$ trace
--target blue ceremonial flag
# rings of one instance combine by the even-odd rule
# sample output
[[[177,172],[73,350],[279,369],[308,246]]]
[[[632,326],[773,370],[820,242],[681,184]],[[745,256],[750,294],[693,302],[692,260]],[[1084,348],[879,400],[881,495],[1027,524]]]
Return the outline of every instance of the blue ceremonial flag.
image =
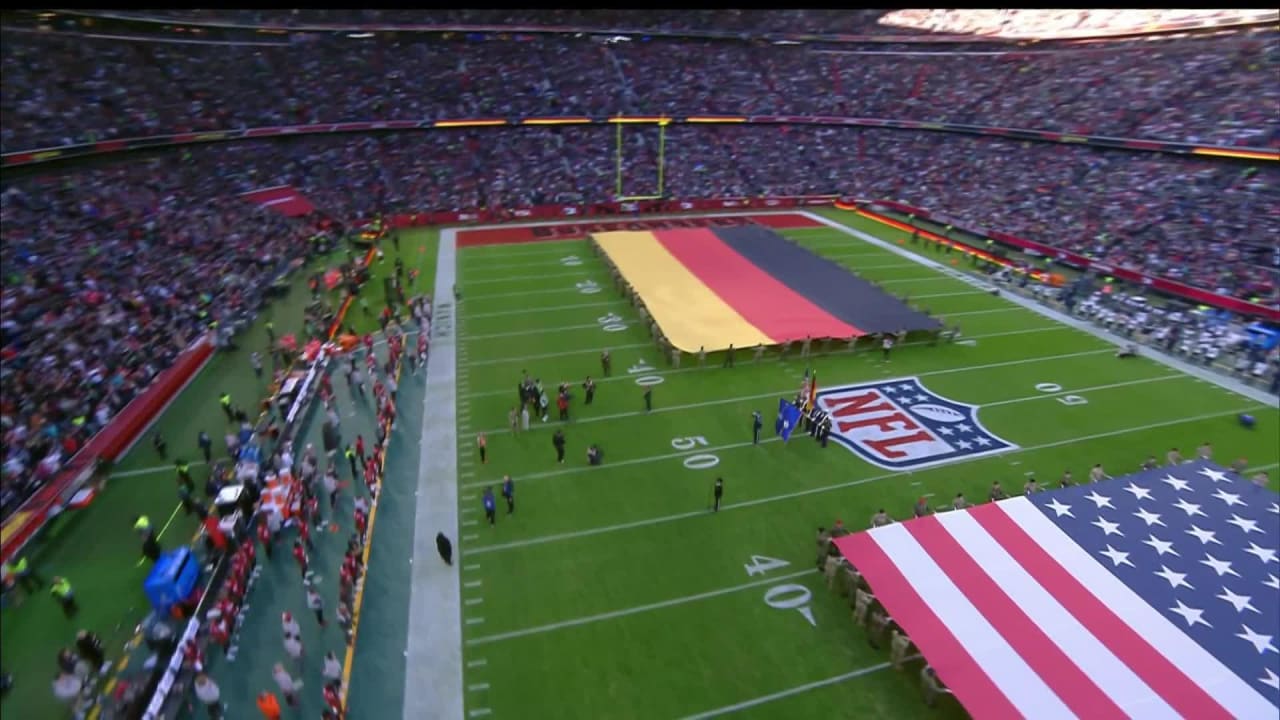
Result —
[[[789,440],[790,435],[799,422],[801,417],[800,410],[793,404],[785,399],[780,399],[779,410],[775,426],[775,434],[780,435],[784,441]]]

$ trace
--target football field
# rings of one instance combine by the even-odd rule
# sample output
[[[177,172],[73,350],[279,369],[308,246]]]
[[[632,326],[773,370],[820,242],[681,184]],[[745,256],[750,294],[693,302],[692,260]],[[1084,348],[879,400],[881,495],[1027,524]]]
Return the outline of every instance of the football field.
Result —
[[[1240,457],[1274,476],[1280,455],[1276,408],[1146,358],[1118,360],[1112,343],[984,290],[956,270],[943,271],[916,261],[903,233],[834,209],[820,214],[885,242],[875,243],[834,226],[779,231],[964,329],[955,343],[907,342],[886,362],[877,348],[814,344],[812,355],[737,352],[734,367],[722,367],[724,356],[684,357],[679,368],[662,356],[635,308],[617,292],[607,268],[583,239],[458,248],[458,377],[460,538],[465,708],[469,717],[521,718],[858,717],[964,717],[963,710],[946,698],[932,711],[920,701],[919,661],[897,672],[852,622],[849,605],[815,569],[815,530],[839,520],[859,531],[880,508],[902,521],[920,496],[936,507],[962,493],[972,501],[984,501],[994,480],[1016,494],[1031,475],[1049,487],[1068,469],[1081,482],[1097,462],[1114,476],[1134,471],[1147,456],[1212,443],[1214,460],[1225,465]],[[820,392],[867,385],[885,393],[912,391],[904,402],[946,407],[974,406],[977,415],[957,424],[963,458],[896,469],[865,454],[865,442],[819,444],[800,432],[785,444],[772,434],[779,398],[794,398],[807,369],[816,374]],[[511,433],[506,420],[525,372],[541,381],[552,399],[560,382],[570,383],[574,392],[569,422],[533,417],[529,432]],[[508,515],[500,496],[496,526],[485,523],[479,496],[509,473],[516,481],[516,513]],[[567,461],[558,465],[550,437],[560,427],[567,438]],[[599,385],[593,404],[584,406],[581,385],[589,374]],[[711,510],[712,484],[720,476],[726,489],[719,513]],[[584,453],[594,443],[604,451],[603,466],[588,466]],[[752,411],[766,421],[760,444],[752,444]],[[476,435],[488,437],[488,463],[479,460]],[[610,350],[613,374],[603,377],[599,354]],[[1236,422],[1243,411],[1259,419],[1252,431]],[[652,390],[652,411],[645,410],[644,389]]]

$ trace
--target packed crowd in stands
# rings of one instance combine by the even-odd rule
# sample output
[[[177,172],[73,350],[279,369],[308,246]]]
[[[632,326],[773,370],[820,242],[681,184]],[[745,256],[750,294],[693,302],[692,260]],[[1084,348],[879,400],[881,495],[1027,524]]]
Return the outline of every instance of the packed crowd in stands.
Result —
[[[2,295],[4,468],[6,509],[51,475],[77,447],[152,379],[208,322],[254,310],[268,276],[305,251],[309,222],[288,220],[235,197],[246,190],[284,184],[298,188],[325,214],[344,220],[381,213],[607,202],[615,189],[612,128],[569,128],[477,129],[253,141],[197,146],[146,160],[5,179],[0,253],[6,281]],[[673,126],[667,131],[664,194],[679,198],[820,194],[892,199],[932,211],[961,227],[1003,231],[1238,296],[1278,300],[1274,237],[1280,236],[1280,170],[1184,158],[987,138],[873,129],[766,126]],[[657,194],[657,128],[636,127],[624,134],[625,192],[636,195]]]
[[[5,280],[0,300],[3,371],[0,375],[0,428],[4,450],[0,505],[6,515],[58,470],[69,457],[173,361],[213,320],[225,322],[256,310],[273,274],[307,248],[303,226],[229,195],[217,177],[203,174],[203,166],[155,162],[124,164],[33,182],[5,184],[1,214],[0,265]]]
[[[118,138],[196,131],[328,122],[567,115],[666,114],[678,116],[713,114],[874,117],[1029,128],[1071,133],[1280,148],[1280,35],[1273,32],[1162,42],[1133,42],[1059,51],[957,55],[925,53],[881,54],[883,47],[845,46],[828,48],[701,40],[661,40],[603,43],[592,38],[557,35],[511,40],[352,39],[332,36],[305,43],[210,45],[93,39],[67,34],[6,31],[0,61],[6,87],[0,98],[0,144],[5,152]]]

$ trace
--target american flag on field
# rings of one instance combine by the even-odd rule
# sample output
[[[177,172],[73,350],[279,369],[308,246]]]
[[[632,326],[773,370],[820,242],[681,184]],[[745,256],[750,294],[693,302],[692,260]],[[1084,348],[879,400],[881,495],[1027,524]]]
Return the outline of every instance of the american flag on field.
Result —
[[[840,538],[838,548],[864,575],[874,594],[970,713],[977,718],[1231,718],[1276,720],[1280,707],[1280,496],[1204,460],[1097,483],[1040,493],[918,519]]]

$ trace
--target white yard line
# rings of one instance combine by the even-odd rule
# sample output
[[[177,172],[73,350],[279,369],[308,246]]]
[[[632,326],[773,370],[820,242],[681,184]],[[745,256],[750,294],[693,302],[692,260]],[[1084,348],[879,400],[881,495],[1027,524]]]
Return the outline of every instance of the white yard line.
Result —
[[[1280,467],[1280,463],[1271,463],[1271,464],[1247,468],[1244,473],[1245,475],[1256,473],[1262,471],[1268,471]]]
[[[537,314],[553,312],[564,310],[584,308],[601,307],[628,303],[627,299],[606,300],[598,302],[564,305],[539,308],[537,307],[485,313],[467,313],[461,318],[464,322],[476,319],[505,316]]]
[[[533,275],[498,277],[493,277],[487,274],[488,267],[484,276],[488,279],[480,280],[473,280],[467,282],[468,287],[479,285],[495,284],[533,280],[553,279],[571,277],[580,277],[583,271],[579,270],[567,273],[557,273]],[[603,270],[606,269],[602,266],[595,269]],[[584,266],[571,266],[580,268]]]
[[[646,348],[656,349],[655,344],[650,342],[578,349],[554,353],[524,356],[505,357],[491,360],[469,362],[468,367],[475,367],[553,358],[565,357],[589,353],[593,353],[597,356],[606,349],[612,352],[625,349]]]
[[[574,293],[582,292],[575,285],[569,285],[563,288],[540,290],[533,290],[517,292],[473,295],[467,292],[466,288],[462,288],[463,292],[463,303],[471,301],[477,301],[493,299],[515,298],[539,295]],[[584,280],[590,280],[591,278],[578,275]]]
[[[891,667],[890,663],[885,662],[866,667],[810,683],[805,684],[745,701],[687,716],[680,720],[705,720],[716,717],[745,710],[777,700],[807,692],[816,689],[845,682],[852,679],[878,672]]]
[[[530,335],[534,335],[567,331],[589,329],[593,328],[599,330],[601,329],[601,322],[592,322],[594,323],[546,328],[538,328],[527,330],[479,335],[466,335],[459,339],[465,342],[469,342],[475,340],[494,339]],[[638,319],[635,324],[638,326]]]
[[[868,280],[879,285],[913,282],[935,282],[944,280],[953,282],[957,282],[955,278],[935,274],[930,276],[926,276],[905,278],[897,278],[881,280]]]
[[[521,475],[519,479],[523,482],[534,480],[602,470],[610,468],[655,462],[706,453],[715,453],[752,446],[754,442],[747,441],[711,447],[705,446],[683,451],[618,461],[599,466],[578,466],[564,469]],[[1166,375],[1048,393],[1036,393],[1032,395],[982,404],[978,406],[979,410],[1002,406],[1055,398],[1073,394],[1086,393],[1172,380],[1192,380],[1180,372]],[[497,480],[486,480],[461,484],[462,489],[469,489],[493,485]],[[761,443],[778,441],[777,437],[762,439]],[[639,412],[626,414],[626,416],[651,414]]]
[[[705,508],[698,510],[625,523],[531,538],[524,540],[492,545],[470,550],[469,555],[482,554],[604,534],[625,530],[664,524],[695,517],[703,517],[709,514]],[[1226,417],[1257,409],[1257,404],[1235,410],[1192,416],[1057,441],[1019,448],[995,455],[986,456],[977,460],[999,458],[1046,449],[1204,420]],[[902,478],[903,472],[892,472],[879,475],[736,503],[722,505],[721,511],[753,507],[862,485],[891,478]],[[954,468],[964,463],[952,463],[916,471],[921,473]]]
[[[588,417],[574,421],[571,425],[580,425],[616,419],[673,412],[682,410],[714,406],[781,396],[788,397],[795,393],[795,387],[757,394],[672,406],[658,407],[651,411],[635,411]],[[1029,358],[970,366],[964,366],[914,373],[913,377],[929,377],[996,368],[1014,366],[1037,362],[1045,362],[1078,357],[1088,354],[1097,354],[1094,350],[1083,353],[1072,353],[1034,358]],[[511,432],[509,426],[482,431],[487,435],[497,435]],[[844,384],[839,382],[833,383],[824,378],[824,382],[831,384]],[[1023,331],[1016,331],[1012,334],[1017,334]]]
[[[747,589],[784,582],[805,576],[820,580],[822,576],[811,569],[807,569],[783,575],[754,581],[715,590],[609,612],[601,613],[543,625],[470,639],[465,643],[469,646],[483,645],[505,640],[550,632],[558,630],[665,608],[678,606],[742,591]]]
[[[111,474],[110,478],[119,478],[136,476],[149,474],[166,470],[172,471],[176,473],[176,466],[172,464],[153,466],[127,471],[123,471]],[[202,466],[206,464],[202,459],[188,463],[193,467],[198,466]]]
[[[668,376],[692,372],[720,370],[718,366],[699,367],[695,366],[675,369],[644,371],[644,375]],[[1071,358],[1113,353],[1113,349],[1107,348],[1059,355],[1048,358],[1033,358],[1023,361],[1013,361],[1005,364],[1010,365],[1043,359]],[[636,374],[622,374],[605,377],[598,377],[594,380],[598,384],[623,381],[634,381]],[[948,318],[957,316],[1019,311],[1023,308],[1012,307],[998,309],[948,314]],[[469,393],[467,397],[474,399],[504,395],[509,395],[509,389]],[[1005,335],[1003,332],[991,335],[978,335],[963,339],[975,340]],[[919,341],[900,344],[896,347],[928,345],[931,341]],[[831,352],[815,355],[819,357],[841,354],[849,355],[845,348]],[[777,362],[777,355],[761,360],[760,367],[769,362]],[[754,361],[743,359],[743,368],[750,368],[756,365]],[[872,349],[865,349],[863,353],[872,353]],[[459,403],[467,404],[468,400],[464,399]]]

